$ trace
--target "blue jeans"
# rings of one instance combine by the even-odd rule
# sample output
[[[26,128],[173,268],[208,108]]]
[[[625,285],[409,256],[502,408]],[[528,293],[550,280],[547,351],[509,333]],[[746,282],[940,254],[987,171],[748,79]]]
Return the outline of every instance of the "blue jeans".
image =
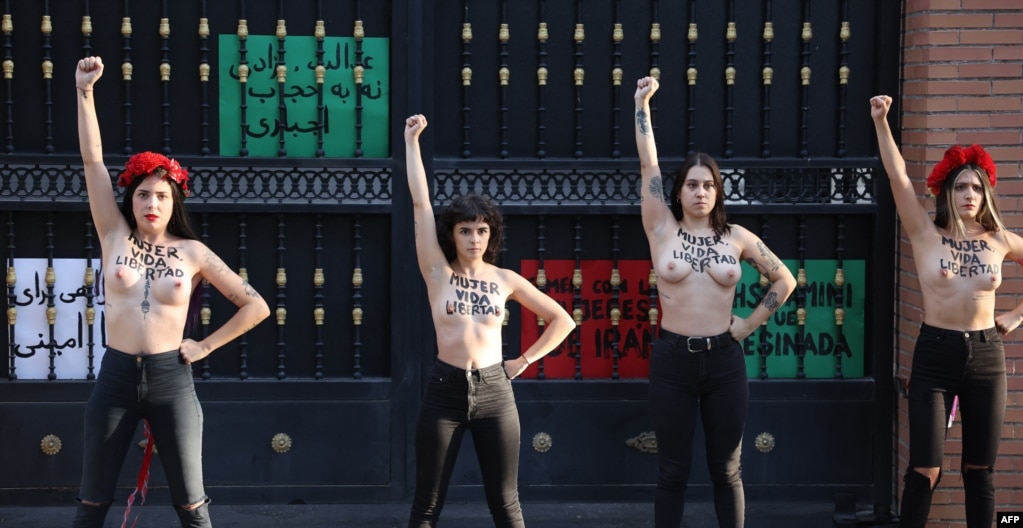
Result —
[[[720,341],[707,346],[707,338],[691,339],[662,330],[653,345],[649,379],[649,400],[657,442],[659,470],[655,498],[655,527],[660,528],[679,528],[684,512],[684,498],[691,470],[693,446],[697,414],[701,418],[705,435],[705,445],[718,523],[719,527],[740,528],[744,525],[744,498],[740,463],[741,445],[748,408],[749,393],[744,354],[740,345],[725,334],[716,337]]]
[[[431,370],[417,419],[415,435],[416,477],[415,493],[408,526],[412,528],[437,526],[463,435],[467,429],[471,431],[487,501],[495,526],[502,527],[525,528],[517,488],[520,440],[520,424],[511,384],[501,363],[469,372],[455,367],[437,359]]]
[[[909,393],[910,458],[908,472],[914,472],[914,468],[942,467],[947,426],[955,395],[959,395],[959,405],[962,427],[962,463],[982,467],[978,469],[963,469],[963,477],[967,523],[969,527],[991,526],[994,514],[994,492],[992,474],[998,450],[1007,397],[1006,372],[1003,341],[995,328],[969,332],[936,328],[925,324],[921,326],[914,352]],[[922,526],[926,524],[930,503],[930,485],[908,473],[900,517],[903,526]]]
[[[85,409],[83,475],[79,499],[95,503],[108,504],[113,501],[119,474],[139,421],[144,418],[149,422],[155,446],[166,475],[172,502],[182,516],[181,507],[206,501],[202,472],[202,441],[203,415],[194,387],[191,367],[183,363],[177,351],[148,355],[132,355],[108,347],[103,357],[100,373]],[[74,527],[102,526],[105,515],[81,506]],[[189,526],[210,526],[208,517],[202,522],[189,521]]]

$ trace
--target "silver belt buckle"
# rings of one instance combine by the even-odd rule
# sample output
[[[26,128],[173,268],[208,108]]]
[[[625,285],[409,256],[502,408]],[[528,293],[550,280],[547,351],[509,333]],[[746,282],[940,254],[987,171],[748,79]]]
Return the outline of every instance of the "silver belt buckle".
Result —
[[[706,346],[705,350],[711,350],[710,341],[710,337],[690,337],[686,339],[687,344],[687,348],[688,352],[693,353],[701,352],[701,350],[693,350],[692,346],[692,342],[695,340],[706,339]]]

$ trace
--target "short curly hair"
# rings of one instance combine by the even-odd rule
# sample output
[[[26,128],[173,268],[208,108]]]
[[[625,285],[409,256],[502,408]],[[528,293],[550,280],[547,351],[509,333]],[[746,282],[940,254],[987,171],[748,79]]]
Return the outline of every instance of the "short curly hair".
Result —
[[[461,222],[481,220],[490,227],[490,236],[486,250],[483,256],[484,263],[495,264],[503,243],[503,216],[495,204],[489,198],[472,193],[457,197],[438,216],[436,224],[438,241],[448,262],[452,262],[457,258],[457,254],[453,236],[455,226]]]

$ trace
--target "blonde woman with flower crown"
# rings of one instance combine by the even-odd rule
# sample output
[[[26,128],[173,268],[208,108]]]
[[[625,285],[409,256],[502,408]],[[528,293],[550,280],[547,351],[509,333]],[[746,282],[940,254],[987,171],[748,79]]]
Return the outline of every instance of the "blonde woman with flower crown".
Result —
[[[940,479],[946,427],[957,396],[962,424],[962,481],[964,486],[967,527],[972,528],[990,527],[994,516],[993,474],[1006,403],[1006,371],[1002,336],[1017,328],[1023,320],[1023,303],[1010,311],[995,315],[995,294],[1003,279],[1002,266],[1005,259],[1023,261],[1023,238],[1006,230],[995,200],[996,166],[988,153],[978,145],[950,147],[927,179],[927,187],[935,197],[935,214],[933,221],[919,201],[907,174],[906,165],[894,141],[887,118],[892,98],[881,94],[869,100],[881,157],[888,175],[899,217],[910,241],[923,299],[924,318],[913,354],[909,396],[910,457],[901,501],[900,527],[925,527],[933,493]]]
[[[254,289],[199,240],[190,225],[183,199],[188,193],[188,173],[176,161],[149,151],[131,156],[117,182],[126,191],[119,210],[105,163],[94,99],[94,86],[103,73],[103,62],[98,56],[79,60],[75,74],[79,138],[91,214],[101,244],[108,346],[102,360],[99,376],[85,409],[83,476],[74,528],[100,528],[113,501],[120,470],[140,419],[145,421],[149,445],[157,444],[173,504],[183,527],[211,527],[202,475],[202,411],[194,389],[191,365],[249,330],[269,315],[268,305]],[[185,337],[197,311],[197,292],[204,279],[239,308],[234,316],[199,342]]]

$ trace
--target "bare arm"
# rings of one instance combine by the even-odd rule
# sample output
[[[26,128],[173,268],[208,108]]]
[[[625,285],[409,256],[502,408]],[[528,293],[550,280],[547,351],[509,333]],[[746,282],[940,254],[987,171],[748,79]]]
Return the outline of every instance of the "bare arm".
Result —
[[[251,285],[231,269],[211,250],[199,241],[193,242],[199,250],[200,275],[240,309],[225,323],[198,343],[189,339],[183,340],[180,349],[182,357],[188,364],[199,360],[253,328],[271,313],[266,302]]]
[[[1023,321],[1023,303],[1017,305],[1011,310],[998,314],[995,318],[995,326],[1001,334],[1005,335],[1017,328]],[[1005,258],[1015,261],[1019,264],[1023,264],[1023,238],[1016,234],[1007,230],[1003,231],[1009,250]]]
[[[635,95],[635,132],[638,156],[641,164],[641,176],[640,189],[642,221],[647,235],[651,242],[661,239],[666,233],[673,232],[670,228],[674,221],[673,215],[665,202],[663,183],[658,163],[657,154],[650,114],[649,100],[659,87],[658,81],[650,76],[637,80],[637,89]]]
[[[76,72],[76,93],[78,112],[78,132],[91,214],[99,236],[102,241],[112,232],[126,230],[127,226],[116,203],[109,173],[104,163],[101,138],[94,100],[93,85],[103,74],[103,63],[99,57],[88,57],[78,62]]]
[[[541,317],[545,322],[545,329],[537,340],[524,352],[516,359],[505,363],[505,368],[508,375],[513,378],[518,376],[531,364],[542,358],[560,345],[576,327],[574,319],[565,309],[550,297],[540,291],[531,283],[520,275],[512,271],[506,270],[513,288],[508,298],[517,301],[525,308]]]
[[[740,256],[749,264],[772,283],[771,287],[762,300],[750,315],[744,319],[733,315],[730,331],[733,337],[739,341],[746,338],[784,304],[796,287],[796,282],[791,272],[765,244],[755,235],[740,226],[733,226],[733,237],[737,235],[742,237],[743,250]]]
[[[871,116],[874,121],[880,155],[885,169],[888,175],[897,211],[910,239],[914,239],[933,225],[926,211],[917,199],[916,193],[907,174],[905,162],[894,140],[887,117],[892,100],[890,96],[880,95],[870,99]]]
[[[413,204],[417,258],[422,275],[429,283],[431,278],[441,278],[437,273],[446,267],[447,261],[437,239],[435,219],[430,198],[426,175],[419,143],[419,137],[428,124],[424,115],[413,115],[406,119],[404,133],[406,148],[406,167],[409,188]]]

